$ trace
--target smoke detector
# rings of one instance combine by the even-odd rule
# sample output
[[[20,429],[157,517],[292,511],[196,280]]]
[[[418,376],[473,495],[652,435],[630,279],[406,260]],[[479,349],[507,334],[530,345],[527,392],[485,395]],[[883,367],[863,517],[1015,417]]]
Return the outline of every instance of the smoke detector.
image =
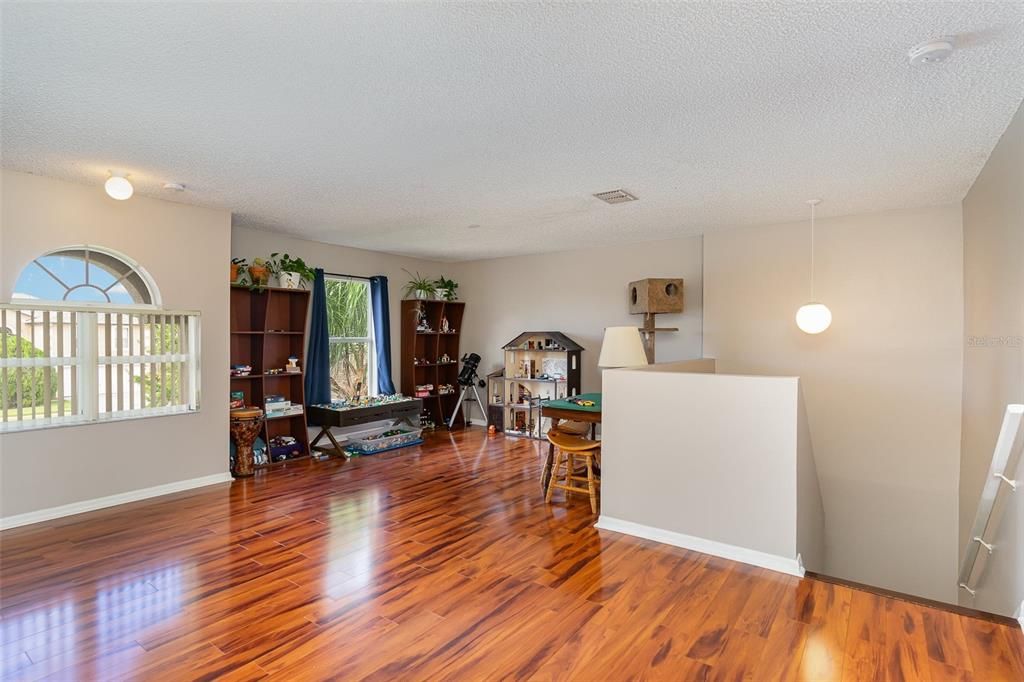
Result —
[[[952,54],[954,50],[954,45],[950,40],[940,39],[925,42],[915,46],[908,51],[908,55],[911,65],[915,66],[937,64],[946,61]]]
[[[622,189],[616,189],[608,191],[596,193],[593,196],[609,204],[617,204],[629,202],[637,200],[637,197]]]

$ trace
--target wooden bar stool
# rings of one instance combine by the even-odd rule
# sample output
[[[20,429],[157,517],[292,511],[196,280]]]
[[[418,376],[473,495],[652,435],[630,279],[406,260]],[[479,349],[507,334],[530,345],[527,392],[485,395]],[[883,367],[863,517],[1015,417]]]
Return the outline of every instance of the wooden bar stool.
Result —
[[[547,434],[548,439],[555,449],[555,456],[546,495],[546,502],[550,503],[555,489],[564,490],[568,493],[576,492],[589,495],[592,512],[597,514],[597,488],[599,483],[594,473],[594,460],[600,451],[600,441],[591,440],[571,435],[552,429]],[[575,460],[580,457],[585,460],[586,477],[575,475]],[[559,470],[561,465],[565,465],[565,475],[559,483]],[[576,481],[588,483],[586,488],[573,485]]]

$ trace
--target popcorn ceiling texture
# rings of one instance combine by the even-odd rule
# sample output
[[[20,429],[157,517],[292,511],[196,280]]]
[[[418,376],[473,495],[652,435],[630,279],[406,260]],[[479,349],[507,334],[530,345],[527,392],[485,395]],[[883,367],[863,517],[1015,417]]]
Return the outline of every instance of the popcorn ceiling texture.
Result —
[[[704,232],[721,225],[776,223],[805,218],[804,199],[822,196],[821,217],[954,202],[963,198],[1024,96],[1024,2],[590,4],[494,2],[469,4],[145,4],[6,3],[2,8],[2,162],[5,167],[101,186],[108,169],[131,172],[138,194],[232,210],[235,224],[283,232],[315,240],[442,260],[457,260],[667,238]],[[905,51],[920,40],[953,35],[960,47],[949,62],[933,68],[910,67]],[[621,187],[639,196],[638,202],[609,207],[590,194]],[[167,180],[187,184],[184,195],[160,189]]]

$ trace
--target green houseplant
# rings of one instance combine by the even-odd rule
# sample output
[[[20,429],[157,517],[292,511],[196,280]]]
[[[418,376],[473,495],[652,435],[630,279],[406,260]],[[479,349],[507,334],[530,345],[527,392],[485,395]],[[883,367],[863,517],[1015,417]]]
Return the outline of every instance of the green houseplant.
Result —
[[[457,293],[458,283],[441,275],[434,283],[438,297],[446,301],[455,301],[457,298]]]
[[[432,298],[435,294],[437,289],[435,281],[424,277],[421,277],[418,272],[414,275],[407,270],[402,270],[411,277],[404,288],[404,296],[407,298],[414,298],[422,300],[426,300]]]
[[[248,271],[250,278],[252,288],[259,289],[266,287],[269,280],[270,272],[270,268],[268,263],[263,259],[258,257],[253,259],[252,263],[248,267]]]
[[[232,284],[237,283],[241,283],[242,279],[246,276],[248,267],[248,261],[244,258],[231,258],[230,275],[230,281]]]
[[[280,254],[275,252],[271,254],[269,265],[271,271],[277,276],[282,288],[298,289],[302,281],[312,281],[314,274],[313,270],[299,257],[291,257],[288,253]]]

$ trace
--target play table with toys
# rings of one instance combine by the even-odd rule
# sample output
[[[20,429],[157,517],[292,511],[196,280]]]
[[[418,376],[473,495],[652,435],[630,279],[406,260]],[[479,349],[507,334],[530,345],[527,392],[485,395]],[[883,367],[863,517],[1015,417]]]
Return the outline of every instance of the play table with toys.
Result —
[[[601,409],[602,405],[600,393],[587,393],[558,400],[542,401],[541,406],[541,416],[551,419],[551,429],[556,428],[561,421],[585,422],[590,424],[591,438],[596,438],[596,427],[601,421]],[[548,482],[550,478],[554,454],[554,446],[549,442],[548,450],[542,470],[541,481],[542,491],[546,491]]]
[[[310,446],[311,450],[326,454],[347,456],[346,451],[331,432],[331,428],[343,428],[383,421],[390,421],[393,426],[405,423],[418,428],[420,414],[423,408],[423,401],[418,398],[411,398],[397,395],[366,399],[353,403],[336,402],[331,404],[309,406],[307,412],[309,426],[319,426],[321,430]],[[319,446],[319,441],[326,436],[331,446]]]

